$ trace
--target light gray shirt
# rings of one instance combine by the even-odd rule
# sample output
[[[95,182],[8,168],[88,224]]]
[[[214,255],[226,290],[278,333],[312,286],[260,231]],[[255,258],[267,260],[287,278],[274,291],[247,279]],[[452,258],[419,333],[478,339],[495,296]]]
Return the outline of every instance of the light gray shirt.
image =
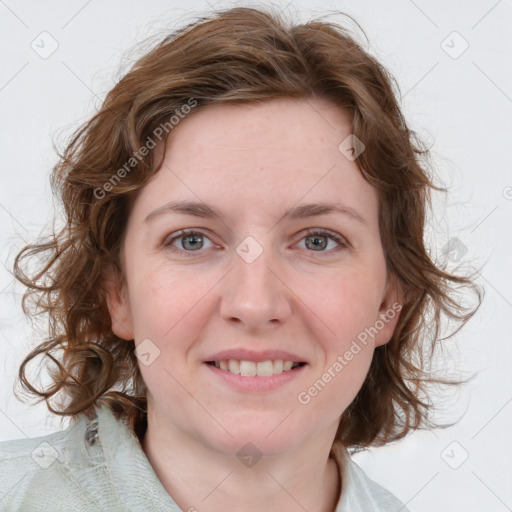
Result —
[[[124,422],[116,418],[106,405],[95,407],[95,413],[69,424],[68,429],[41,437],[0,442],[0,511],[46,512],[101,511],[148,511],[182,512],[163,486],[146,456],[136,436]],[[345,449],[336,445],[333,455],[341,471],[342,493],[335,512],[410,512],[399,500],[379,485],[367,477],[361,468],[352,460]]]

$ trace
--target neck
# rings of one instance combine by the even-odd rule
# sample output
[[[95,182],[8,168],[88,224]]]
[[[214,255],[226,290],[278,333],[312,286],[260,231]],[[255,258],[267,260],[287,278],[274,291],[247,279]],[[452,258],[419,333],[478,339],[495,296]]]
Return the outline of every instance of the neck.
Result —
[[[252,512],[264,510],[298,512],[334,512],[340,496],[340,477],[336,461],[328,456],[331,444],[303,443],[299,449],[279,456],[263,456],[254,466],[246,466],[236,457],[212,450],[201,443],[193,440],[180,431],[164,432],[160,429],[154,429],[148,417],[148,426],[141,444],[146,456],[164,487],[179,507],[186,511],[204,510],[210,512],[224,511],[228,502],[231,509]]]

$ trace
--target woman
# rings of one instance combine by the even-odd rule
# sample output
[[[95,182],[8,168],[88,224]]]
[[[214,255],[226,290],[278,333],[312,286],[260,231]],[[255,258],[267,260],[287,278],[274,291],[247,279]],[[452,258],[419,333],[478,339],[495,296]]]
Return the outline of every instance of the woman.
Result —
[[[15,275],[29,288],[23,306],[31,295],[38,299],[35,309],[50,314],[51,338],[28,355],[19,371],[24,388],[45,399],[51,412],[74,419],[67,430],[41,438],[0,444],[3,506],[8,510],[230,510],[389,511],[408,510],[399,500],[368,478],[350,458],[349,451],[386,444],[430,423],[425,392],[432,379],[419,359],[426,343],[435,343],[443,314],[464,323],[474,311],[465,311],[449,296],[453,285],[473,286],[470,279],[449,274],[431,262],[423,243],[425,215],[432,183],[420,159],[428,155],[407,128],[386,71],[339,26],[317,21],[291,27],[275,13],[239,8],[217,13],[172,34],[136,63],[130,72],[111,90],[99,112],[76,133],[54,171],[53,183],[63,199],[68,224],[49,241],[26,247],[15,260]],[[43,352],[57,365],[50,388],[37,391],[24,375],[27,362]],[[29,256],[47,252],[51,256],[36,275],[28,276],[20,264]],[[55,408],[49,402],[63,392]],[[60,360],[51,353],[62,349]]]

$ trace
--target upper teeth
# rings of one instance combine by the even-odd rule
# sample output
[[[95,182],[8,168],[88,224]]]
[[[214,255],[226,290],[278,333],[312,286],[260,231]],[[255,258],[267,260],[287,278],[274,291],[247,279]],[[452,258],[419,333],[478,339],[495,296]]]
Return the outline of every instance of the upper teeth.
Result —
[[[229,359],[229,360],[214,361],[215,367],[239,375],[248,377],[255,376],[262,376],[262,377],[275,375],[292,369],[292,367],[296,366],[299,364],[292,361],[274,360],[270,360],[259,362],[240,360]]]

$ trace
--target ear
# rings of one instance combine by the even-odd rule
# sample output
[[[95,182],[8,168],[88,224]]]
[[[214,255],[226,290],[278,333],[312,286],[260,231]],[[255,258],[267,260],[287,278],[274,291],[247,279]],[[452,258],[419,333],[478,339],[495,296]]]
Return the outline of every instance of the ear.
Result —
[[[387,343],[391,340],[400,316],[400,311],[402,310],[403,294],[402,287],[394,275],[389,276],[379,309],[379,314],[374,326],[378,332],[374,339],[374,347],[383,345]]]
[[[130,306],[128,298],[126,283],[122,279],[119,272],[113,265],[109,265],[104,272],[104,284],[106,291],[106,300],[112,323],[112,331],[119,337],[126,340],[130,340],[134,339],[133,326]]]

